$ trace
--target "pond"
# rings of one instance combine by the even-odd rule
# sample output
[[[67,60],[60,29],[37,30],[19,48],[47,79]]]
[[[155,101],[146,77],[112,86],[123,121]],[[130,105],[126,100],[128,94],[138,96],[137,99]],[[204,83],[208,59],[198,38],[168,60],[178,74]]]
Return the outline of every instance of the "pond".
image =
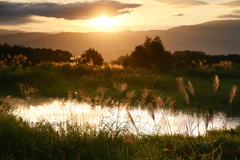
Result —
[[[154,109],[154,112],[151,112],[147,109],[143,109],[139,107],[132,108],[127,110],[125,106],[119,107],[105,107],[95,106],[93,107],[85,103],[78,102],[77,100],[69,99],[34,99],[28,102],[17,100],[13,102],[16,107],[13,113],[16,115],[34,123],[41,121],[45,121],[49,122],[53,124],[64,124],[69,123],[76,124],[80,126],[87,125],[93,127],[97,127],[104,124],[108,124],[113,127],[126,127],[134,133],[151,134],[172,134],[177,133],[182,134],[195,135],[202,134],[206,133],[206,130],[221,129],[225,126],[228,129],[236,128],[235,127],[240,124],[240,117],[226,118],[224,114],[220,114],[210,117],[207,113],[203,115],[197,116],[196,114],[192,115],[187,114],[182,112],[173,113],[169,110],[159,109]]]

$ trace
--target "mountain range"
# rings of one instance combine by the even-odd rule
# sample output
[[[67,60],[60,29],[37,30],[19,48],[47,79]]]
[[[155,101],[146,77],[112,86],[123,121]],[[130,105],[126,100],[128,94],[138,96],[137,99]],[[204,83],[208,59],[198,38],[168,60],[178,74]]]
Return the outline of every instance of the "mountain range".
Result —
[[[145,40],[146,36],[154,38],[156,36],[160,37],[166,50],[173,52],[177,50],[187,50],[202,51],[209,55],[228,54],[240,54],[240,20],[217,20],[195,25],[189,25],[176,27],[166,30],[133,31],[128,30],[115,33],[96,32],[86,33],[74,32],[50,33],[40,33],[34,32],[12,31],[0,29],[0,43],[7,43],[10,45],[21,45],[26,47],[39,48],[48,48],[66,50],[70,52],[75,56],[82,54],[86,50],[91,47],[99,51],[102,55],[105,61],[109,62],[109,61],[117,59],[119,56],[129,54],[134,50],[135,46],[142,44]]]

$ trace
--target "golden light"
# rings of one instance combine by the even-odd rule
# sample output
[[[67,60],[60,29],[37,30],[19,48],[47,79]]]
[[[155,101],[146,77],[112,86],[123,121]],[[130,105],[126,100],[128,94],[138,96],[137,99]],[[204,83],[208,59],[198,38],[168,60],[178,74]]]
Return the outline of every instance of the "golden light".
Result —
[[[121,24],[117,17],[108,17],[104,15],[101,16],[96,18],[95,18],[91,20],[90,21],[89,25],[92,26],[104,27],[119,26]]]

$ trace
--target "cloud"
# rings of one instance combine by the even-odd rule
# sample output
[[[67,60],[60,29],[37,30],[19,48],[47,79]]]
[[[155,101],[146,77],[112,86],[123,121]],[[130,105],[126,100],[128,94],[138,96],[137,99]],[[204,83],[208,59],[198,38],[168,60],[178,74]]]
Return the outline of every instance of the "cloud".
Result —
[[[16,25],[20,24],[33,23],[37,23],[42,22],[44,21],[35,20],[30,18],[24,17],[14,17],[16,18],[12,17],[8,17],[0,15],[0,25]]]
[[[230,19],[228,18],[236,18],[236,19],[240,18],[240,14],[222,14],[224,15],[220,15],[216,18]]]
[[[99,0],[101,1],[89,2],[81,2],[62,4],[64,3],[24,3],[12,2],[0,1],[0,24],[11,23],[26,23],[35,21],[31,19],[31,16],[42,16],[47,17],[62,18],[70,20],[83,19],[89,19],[104,14],[108,16],[115,16],[130,13],[130,9],[136,8],[141,6],[141,4],[130,4],[122,3],[117,1],[105,0]]]
[[[230,7],[239,7],[240,5],[240,0],[236,0],[234,1],[227,2],[225,3],[220,4],[223,5]]]
[[[235,10],[233,11],[229,14],[223,14],[218,16],[217,18],[228,19],[239,19],[240,17],[240,10]]]
[[[240,14],[240,10],[234,10],[233,13],[236,14]]]
[[[180,14],[172,15],[174,17],[178,17],[185,16],[185,14],[181,13]]]
[[[207,5],[208,3],[203,1],[197,0],[153,0],[161,3],[164,3],[178,7],[189,7],[194,6]]]

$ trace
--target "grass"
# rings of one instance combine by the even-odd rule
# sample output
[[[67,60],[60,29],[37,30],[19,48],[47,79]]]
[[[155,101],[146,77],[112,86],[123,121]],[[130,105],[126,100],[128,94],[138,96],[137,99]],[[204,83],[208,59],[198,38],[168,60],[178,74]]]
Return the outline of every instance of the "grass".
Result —
[[[238,78],[224,78],[220,76],[220,85],[215,94],[213,84],[214,76],[200,77],[190,76],[181,71],[174,71],[174,70],[167,74],[158,73],[157,71],[139,68],[134,69],[116,69],[108,67],[102,68],[94,68],[81,65],[60,64],[48,63],[44,63],[39,65],[22,69],[18,69],[14,70],[10,69],[4,69],[0,70],[0,83],[2,84],[0,87],[0,96],[6,97],[6,96],[11,95],[15,97],[21,97],[22,95],[19,89],[19,84],[26,84],[38,89],[37,97],[67,97],[71,93],[79,92],[84,93],[85,97],[95,98],[100,95],[98,88],[102,86],[108,89],[104,95],[116,101],[125,97],[127,92],[131,91],[135,91],[135,95],[133,99],[135,103],[141,100],[142,93],[144,89],[148,89],[149,93],[146,99],[146,104],[154,99],[155,96],[161,95],[165,100],[170,97],[176,100],[175,109],[180,109],[186,111],[199,110],[203,113],[208,110],[213,110],[217,112],[226,112],[226,106],[229,105],[229,92],[234,84],[239,88],[240,86]],[[178,91],[178,86],[176,78],[180,76],[184,78],[186,86],[190,81],[194,90],[194,96],[187,90],[189,98],[189,108],[186,104],[186,102]],[[240,104],[240,99],[237,93],[231,104],[233,110],[231,114],[239,115],[240,111],[237,109]],[[114,83],[127,83],[127,89],[124,93],[117,92],[114,87]]]
[[[87,100],[92,103],[98,102],[106,105],[110,100],[114,102],[114,106],[123,104],[131,106],[137,105],[148,106],[150,116],[154,121],[154,107],[160,107],[164,112],[166,107],[172,107],[172,102],[176,101],[174,109],[180,109],[184,111],[205,113],[207,119],[211,118],[212,112],[224,111],[227,115],[231,116],[235,114],[239,115],[238,107],[240,103],[239,95],[235,94],[239,86],[239,80],[232,78],[215,77],[214,84],[214,88],[213,82],[214,76],[204,77],[196,77],[174,71],[164,75],[154,71],[149,70],[135,69],[112,69],[108,67],[104,69],[66,64],[61,65],[50,63],[44,63],[39,65],[22,69],[6,69],[0,70],[0,95],[3,96],[11,95],[20,97],[31,98],[38,90],[38,97],[66,97],[70,95],[81,100]],[[185,135],[175,134],[157,134],[147,135],[140,133],[129,111],[128,113],[129,121],[135,128],[137,135],[131,133],[131,129],[126,126],[122,126],[115,120],[101,123],[97,128],[86,125],[80,126],[76,124],[60,123],[56,125],[43,120],[35,124],[26,121],[11,114],[11,106],[3,100],[0,103],[0,159],[236,159],[240,158],[240,126],[233,130],[214,130],[208,131],[205,135],[193,136],[190,133]],[[173,100],[168,100],[170,96]]]
[[[240,126],[233,130],[213,130],[204,135],[193,137],[175,134],[176,135],[160,135],[156,134],[150,135],[143,135],[139,136],[131,134],[127,128],[121,127],[114,129],[115,121],[103,124],[102,123],[99,130],[87,126],[80,126],[67,124],[66,130],[63,128],[61,124],[59,124],[60,129],[56,131],[53,125],[45,121],[38,122],[34,125],[8,113],[1,110],[0,113],[0,158],[3,159],[82,159],[136,159],[236,159],[240,158],[240,150],[239,146],[240,142]]]

